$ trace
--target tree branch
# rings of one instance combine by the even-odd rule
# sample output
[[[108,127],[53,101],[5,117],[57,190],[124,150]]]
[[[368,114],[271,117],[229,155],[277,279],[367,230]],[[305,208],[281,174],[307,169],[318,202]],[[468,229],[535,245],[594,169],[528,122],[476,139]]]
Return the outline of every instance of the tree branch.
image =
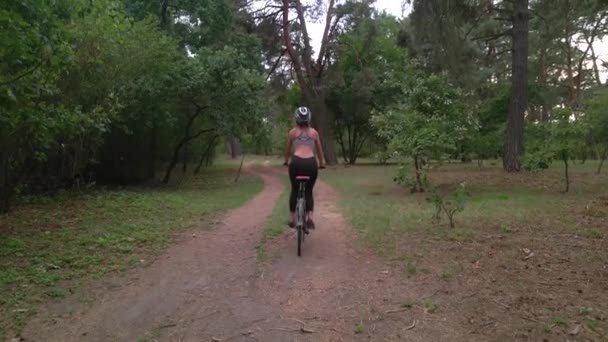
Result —
[[[326,51],[330,33],[330,28],[332,27],[331,23],[333,15],[335,0],[330,0],[329,5],[327,11],[325,27],[321,43],[321,45],[317,61],[317,67],[320,67]],[[335,28],[335,26],[339,20],[339,17],[333,27]],[[317,70],[319,74],[322,70]]]
[[[504,31],[499,33],[498,33],[485,36],[481,36],[473,38],[472,40],[481,40],[488,41],[495,40],[502,37],[513,34],[512,33],[512,29],[508,29]]]
[[[279,56],[274,64],[271,68],[267,75],[266,79],[267,81],[274,72],[280,63],[282,59],[286,52],[287,54],[287,49],[284,49]]]
[[[283,0],[283,34],[284,44],[288,53],[293,64],[296,75],[299,83],[306,84],[304,76],[302,73],[302,69],[300,57],[296,53],[292,45],[291,40],[289,26],[289,0]]]
[[[302,55],[305,70],[306,70],[309,77],[313,75],[312,70],[312,49],[310,43],[310,38],[307,30],[306,21],[304,14],[304,10],[300,0],[295,0],[297,13],[300,23],[303,36],[304,46],[304,52]]]
[[[15,82],[24,77],[32,73],[39,68],[42,64],[43,63],[38,63],[38,64],[21,74],[10,80],[0,83],[0,85],[5,85]]]
[[[191,135],[187,137],[185,142],[187,142],[197,138],[203,134],[206,133],[210,132],[215,131],[215,128],[206,128],[208,129],[203,129],[196,133],[197,134]]]

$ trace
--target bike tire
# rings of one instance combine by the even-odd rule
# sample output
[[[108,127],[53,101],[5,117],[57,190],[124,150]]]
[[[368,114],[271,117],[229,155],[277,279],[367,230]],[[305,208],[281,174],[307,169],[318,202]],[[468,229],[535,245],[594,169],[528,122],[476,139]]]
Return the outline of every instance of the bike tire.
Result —
[[[305,226],[305,198],[299,198],[297,202],[296,212],[297,218],[296,216],[297,240],[297,254],[300,258],[301,255],[302,247],[305,237],[304,224]]]
[[[301,249],[303,241],[303,228],[302,226],[298,226],[297,229],[297,254],[299,258],[301,255]]]

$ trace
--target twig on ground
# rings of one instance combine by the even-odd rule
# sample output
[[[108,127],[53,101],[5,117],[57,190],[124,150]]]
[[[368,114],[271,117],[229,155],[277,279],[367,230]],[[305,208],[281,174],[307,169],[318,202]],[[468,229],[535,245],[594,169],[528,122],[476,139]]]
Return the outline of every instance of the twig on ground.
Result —
[[[305,327],[301,327],[301,328],[277,328],[271,328],[267,330],[272,331],[292,332],[296,332],[305,333],[311,334],[315,332],[314,331],[306,328]]]
[[[345,335],[346,335],[346,333],[334,327],[333,327],[329,329],[340,334]]]
[[[281,317],[281,318],[294,321],[295,322],[299,323],[303,326],[307,325],[306,324],[305,322],[299,319],[288,317]]]
[[[529,321],[536,323],[539,323],[539,321],[535,319],[529,317],[525,315],[521,315],[522,318]]]
[[[410,310],[410,308],[399,308],[401,309],[396,309],[385,311],[385,315],[386,314],[398,313]]]
[[[486,322],[482,324],[479,325],[479,327],[483,327],[488,326],[496,323],[493,321],[489,321],[487,322]]]
[[[507,309],[510,309],[510,306],[506,304],[502,303],[495,299],[491,299],[493,302],[501,306],[502,306]]]
[[[475,296],[479,293],[477,292],[473,292],[472,294],[466,295],[461,298],[462,299],[467,299]]]
[[[417,324],[417,320],[414,320],[412,324],[404,329],[404,330],[408,331],[406,330],[410,330],[414,328],[415,328],[416,324]]]
[[[306,328],[305,327],[301,327],[300,330],[303,333],[311,334],[315,332],[314,331]]]
[[[496,323],[493,321],[489,321],[484,323],[483,323],[476,327],[470,331],[469,330],[469,334],[477,333],[478,329],[491,325]]]
[[[161,329],[173,327],[177,326],[177,324],[175,323],[170,323],[162,325],[159,328]]]

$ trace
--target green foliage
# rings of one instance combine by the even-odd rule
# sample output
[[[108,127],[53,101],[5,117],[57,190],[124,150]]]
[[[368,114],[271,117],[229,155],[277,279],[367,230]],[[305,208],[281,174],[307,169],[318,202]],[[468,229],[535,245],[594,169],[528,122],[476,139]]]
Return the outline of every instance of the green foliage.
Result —
[[[535,172],[541,171],[549,168],[553,158],[553,154],[549,151],[545,150],[539,150],[532,152],[527,152],[522,158],[522,166],[526,171]]]
[[[355,334],[360,335],[358,334],[363,334],[365,331],[365,327],[362,321],[361,321],[357,323],[355,327]]]
[[[414,173],[410,172],[411,168],[404,165],[401,165],[398,169],[396,177],[392,180],[397,183],[409,189],[410,193],[423,192],[431,186],[430,182],[427,175],[428,168],[425,166],[421,166],[419,170],[414,170]]]
[[[404,87],[405,100],[402,104],[388,111],[374,115],[372,119],[372,124],[378,131],[379,136],[389,141],[389,149],[398,155],[403,163],[408,158],[413,159],[416,173],[417,192],[425,189],[423,182],[425,170],[424,161],[430,159],[443,160],[448,154],[457,151],[459,142],[463,141],[476,127],[476,121],[466,110],[459,92],[440,76],[431,76],[427,78],[420,78]]]
[[[591,96],[587,98],[584,104],[585,113],[584,122],[588,128],[587,137],[591,144],[591,147],[595,149],[601,162],[597,172],[600,173],[603,162],[608,156],[608,111],[605,109],[608,108],[608,89],[604,87],[595,89],[591,92]]]
[[[565,191],[568,192],[570,183],[569,174],[569,163],[584,146],[585,142],[584,138],[588,131],[588,126],[583,119],[575,119],[571,111],[566,109],[554,110],[554,118],[551,122],[528,125],[525,132],[526,151],[523,157],[522,164],[527,171],[540,171],[548,168],[554,160],[562,161],[564,165],[564,179],[566,184]]]
[[[193,103],[205,108],[189,127],[193,139],[186,139],[190,149],[201,149],[193,155],[206,153],[209,139],[199,138],[198,131],[209,127],[221,136],[238,136],[255,132],[264,111],[262,90],[266,87],[261,72],[259,41],[241,28],[234,6],[228,1],[178,1],[166,14],[175,25],[159,25],[158,8],[140,1],[126,2],[125,6],[116,1],[59,0],[55,1],[26,0],[0,4],[0,211],[8,210],[9,201],[18,193],[54,192],[59,188],[94,180],[129,181],[154,177],[157,163],[177,154],[189,158],[194,153],[175,152],[175,141],[181,141],[193,111]]]
[[[553,114],[557,119],[551,123],[551,150],[557,159],[561,160],[564,164],[565,193],[569,191],[570,184],[569,173],[569,161],[574,158],[576,152],[581,150],[581,147],[584,143],[585,132],[586,128],[581,120],[572,120],[572,112],[568,110],[564,110],[562,111],[557,111]]]
[[[527,124],[524,133],[525,149],[525,153],[522,159],[522,166],[526,171],[537,172],[547,169],[551,164],[555,156],[551,146],[551,128],[549,124],[543,123]]]
[[[409,65],[405,50],[398,46],[396,38],[399,27],[397,20],[393,17],[380,15],[374,18],[367,16],[357,19],[353,24],[353,29],[339,36],[336,61],[328,70],[328,86],[330,90],[326,101],[334,115],[336,136],[345,161],[350,164],[354,164],[361,153],[363,146],[371,140],[373,133],[369,126],[370,117],[373,110],[382,111],[397,101],[400,94],[400,85],[403,80],[409,77],[408,73]]]
[[[441,218],[441,213],[445,214],[451,228],[455,228],[454,216],[459,213],[464,211],[468,196],[464,182],[455,190],[443,196],[437,189],[426,200],[434,206],[434,210],[433,219],[438,222]]]

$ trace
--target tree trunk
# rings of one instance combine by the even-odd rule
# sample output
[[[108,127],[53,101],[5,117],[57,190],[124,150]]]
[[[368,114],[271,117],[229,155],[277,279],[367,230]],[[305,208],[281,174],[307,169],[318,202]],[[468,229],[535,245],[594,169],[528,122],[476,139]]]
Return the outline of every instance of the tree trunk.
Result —
[[[6,153],[0,152],[0,213],[5,213],[9,211],[11,198],[12,197],[13,187],[9,179],[10,174],[9,159]]]
[[[199,163],[195,169],[194,174],[198,174],[204,163],[209,160],[209,156],[212,148],[215,146],[215,141],[216,143],[217,136],[213,136],[211,139],[204,152],[201,156]]]
[[[562,156],[565,166],[564,170],[565,174],[565,179],[566,185],[565,192],[568,193],[569,191],[570,184],[569,175],[569,169],[568,156],[567,154],[563,154]]]
[[[160,24],[162,28],[166,28],[166,27],[168,23],[168,6],[169,0],[161,0],[160,3]]]
[[[331,121],[330,114],[324,101],[324,98],[322,94],[313,95],[311,94],[305,97],[305,100],[310,107],[312,112],[312,123],[314,128],[318,131],[323,149],[323,153],[325,158],[325,162],[329,165],[333,165],[337,164],[337,155],[335,149],[335,138],[334,133],[331,127]]]
[[[546,62],[547,48],[543,47],[540,52],[540,54],[538,82],[541,88],[541,91],[545,92],[547,81],[547,69]],[[539,121],[544,122],[548,121],[548,102],[544,96],[543,96],[541,108],[540,113]]]
[[[245,156],[246,155],[242,154],[240,165],[236,176],[234,182],[235,183],[237,183],[240,178],[240,174],[241,175],[244,162]]]
[[[188,155],[188,148],[189,144],[187,143],[185,143],[183,147],[184,153],[183,151],[182,158],[182,173],[184,173],[184,175],[187,171]]]
[[[419,158],[418,156],[414,156],[415,171],[416,177],[416,181],[418,189],[416,189],[416,192],[424,192],[421,178],[420,163]]]
[[[163,184],[168,184],[169,181],[173,170],[177,164],[179,160],[179,156],[181,149],[185,142],[183,139],[175,148],[173,154],[172,158],[166,170],[165,175],[163,179]]]
[[[241,146],[240,142],[238,138],[234,136],[230,136],[232,137],[229,137],[229,143],[230,155],[232,159],[236,159],[237,157],[241,155]]]
[[[590,49],[591,53],[593,70],[594,74],[594,78],[598,86],[601,86],[602,84],[599,69],[597,64],[597,60],[598,58],[595,53],[595,51],[592,44],[591,43]]]
[[[156,167],[157,145],[157,127],[155,121],[153,123],[149,138],[150,139],[149,144],[148,167],[147,173],[148,175],[148,179],[154,179],[156,172]]]
[[[301,37],[304,44],[304,49],[295,51],[290,32],[289,10],[294,4],[289,0],[282,0],[282,13],[283,44],[291,59],[298,84],[301,88],[305,103],[312,110],[313,126],[319,133],[321,140],[326,163],[332,165],[337,163],[337,157],[333,132],[331,128],[332,122],[327,109],[323,92],[320,86],[323,72],[326,67],[325,61],[327,48],[331,37],[335,31],[339,18],[332,22],[336,14],[334,8],[336,0],[329,0],[327,11],[326,23],[317,61],[312,60],[312,50],[306,24],[304,9],[300,0],[295,0],[295,5],[300,26]]]
[[[513,51],[512,56],[512,88],[511,103],[508,116],[503,157],[503,167],[506,172],[519,172],[521,169],[521,158],[523,147],[524,113],[526,109],[528,100],[528,12],[528,0],[514,0],[514,6],[512,44]]]
[[[600,162],[597,169],[596,174],[601,174],[601,172],[604,162],[608,156],[608,148],[604,148],[603,152],[600,156]]]

